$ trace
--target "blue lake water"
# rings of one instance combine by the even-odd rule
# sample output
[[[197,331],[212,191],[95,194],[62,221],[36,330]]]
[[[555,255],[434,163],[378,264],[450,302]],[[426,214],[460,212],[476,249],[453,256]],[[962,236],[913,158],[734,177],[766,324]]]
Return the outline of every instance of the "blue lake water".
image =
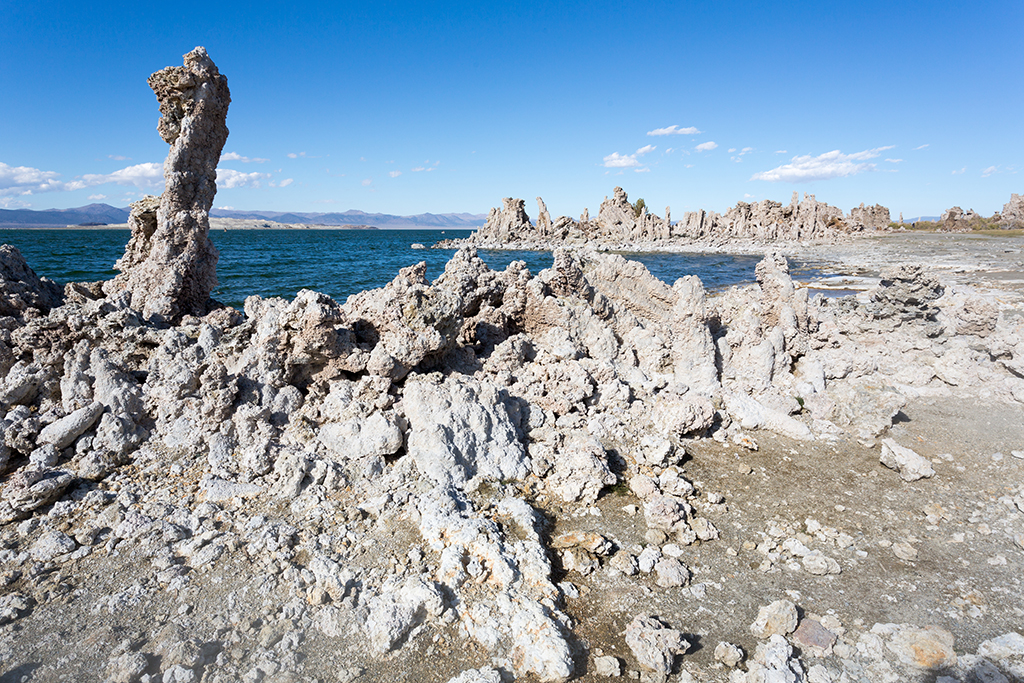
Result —
[[[324,292],[342,303],[349,295],[368,289],[382,287],[396,276],[399,269],[426,260],[428,279],[439,277],[454,251],[437,249],[418,250],[411,247],[415,242],[428,246],[442,239],[467,237],[471,231],[455,230],[300,230],[213,230],[210,237],[220,252],[218,267],[219,288],[213,293],[214,299],[239,308],[247,295],[292,297],[303,288]],[[33,270],[60,283],[109,279],[114,276],[113,263],[122,255],[130,233],[126,230],[80,230],[0,229],[0,242],[18,246]],[[709,290],[753,281],[758,257],[717,254],[681,254],[649,253],[623,255],[644,263],[655,276],[670,284],[683,275],[698,275]],[[513,260],[523,260],[533,274],[553,264],[550,252],[479,250],[479,256],[494,270],[504,269]],[[793,263],[794,267],[807,271],[809,266]]]

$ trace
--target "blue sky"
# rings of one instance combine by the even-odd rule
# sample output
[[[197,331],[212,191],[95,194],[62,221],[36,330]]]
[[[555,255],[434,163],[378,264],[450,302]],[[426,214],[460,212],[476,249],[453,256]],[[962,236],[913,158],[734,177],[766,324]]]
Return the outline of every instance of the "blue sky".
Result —
[[[865,1],[768,4],[743,2],[415,3],[108,2],[96,3],[0,0],[0,207],[65,208],[100,201],[119,206],[161,188],[161,167],[167,148],[156,132],[157,102],[145,82],[151,72],[173,64],[196,45],[204,45],[230,83],[232,102],[215,206],[284,211],[485,212],[506,196],[525,197],[530,215],[540,194],[553,215],[593,212],[617,184],[659,212],[669,204],[675,217],[698,207],[723,211],[740,200],[787,199],[796,190],[848,210],[861,202],[888,205],[894,217],[936,214],[954,204],[989,215],[1024,187],[1024,4],[1017,0],[978,3]]]

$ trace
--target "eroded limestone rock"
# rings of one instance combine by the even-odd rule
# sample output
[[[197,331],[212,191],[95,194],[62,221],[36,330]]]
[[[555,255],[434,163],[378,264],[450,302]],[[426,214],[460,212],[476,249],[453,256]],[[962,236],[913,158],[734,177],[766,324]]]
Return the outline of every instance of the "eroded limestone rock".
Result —
[[[50,309],[60,304],[63,298],[63,292],[60,286],[45,277],[39,277],[28,265],[20,251],[14,246],[3,244],[0,248],[0,316],[21,316],[33,308],[37,315],[48,313]]]
[[[126,290],[130,295],[130,304],[147,319],[175,322],[187,314],[203,314],[211,308],[210,293],[216,285],[216,268],[218,253],[209,238],[209,213],[216,191],[216,169],[228,132],[225,122],[230,96],[226,80],[201,46],[184,56],[184,66],[166,68],[153,74],[148,81],[160,104],[161,116],[157,130],[171,148],[164,164],[165,188],[156,207],[154,198],[148,197],[134,203],[129,221],[132,235],[124,256],[116,266],[122,272],[106,289],[109,295]]]

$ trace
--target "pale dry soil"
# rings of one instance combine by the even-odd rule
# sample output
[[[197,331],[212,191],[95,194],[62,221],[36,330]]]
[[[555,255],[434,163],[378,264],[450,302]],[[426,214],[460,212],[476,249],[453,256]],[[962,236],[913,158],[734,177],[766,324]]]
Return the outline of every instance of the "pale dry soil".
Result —
[[[712,654],[719,641],[733,642],[752,654],[758,641],[748,632],[760,606],[782,598],[792,600],[804,615],[837,616],[852,640],[876,623],[937,624],[955,634],[957,652],[974,652],[980,642],[1024,625],[1024,551],[1011,538],[1024,532],[1024,514],[998,500],[1024,483],[1024,461],[1010,454],[1024,449],[1024,416],[1018,405],[970,404],[946,398],[912,400],[892,430],[892,437],[934,461],[936,476],[908,484],[878,462],[879,450],[851,439],[829,444],[796,442],[760,431],[756,452],[706,439],[689,442],[685,472],[702,494],[721,493],[725,502],[697,509],[720,529],[721,539],[687,547],[680,558],[694,573],[691,588],[658,588],[653,574],[628,577],[603,567],[588,576],[558,571],[555,578],[576,585],[580,597],[566,599],[566,611],[573,617],[578,680],[600,680],[586,671],[597,654],[622,657],[628,673],[637,668],[623,637],[624,628],[636,614],[653,614],[688,634],[693,646],[676,664],[702,680],[725,680],[728,671],[716,666]],[[337,681],[363,668],[359,681],[445,681],[462,670],[490,664],[485,652],[450,625],[433,624],[404,647],[383,658],[370,655],[360,632],[331,640],[289,610],[295,593],[284,579],[252,566],[240,551],[225,556],[210,569],[199,570],[178,595],[154,587],[148,558],[98,553],[35,580],[40,599],[30,615],[2,628],[2,645],[8,650],[0,681],[102,680],[107,661],[120,647],[151,651],[162,628],[175,623],[204,643],[204,652],[246,670],[258,648],[271,649],[289,629],[305,631],[294,655],[302,670],[298,678],[267,679]],[[643,513],[631,515],[622,509],[640,502],[618,489],[608,491],[591,510],[546,508],[552,535],[574,529],[600,532],[624,548],[646,545]],[[785,556],[769,568],[757,548],[772,524],[787,530],[785,538],[805,531],[808,518],[852,537],[853,545],[844,549],[802,536],[807,545],[837,559],[843,571],[835,576],[811,576]],[[353,564],[399,563],[418,535],[411,523],[385,516],[383,523],[369,520],[370,550],[354,553]],[[131,586],[148,587],[116,610],[101,607],[106,596],[132,591]],[[918,551],[915,560],[900,559],[891,546],[902,541]],[[935,524],[926,519],[925,506],[939,506],[944,514]]]
[[[584,587],[582,597],[567,604],[579,623],[578,634],[592,648],[629,659],[622,632],[634,614],[651,612],[690,635],[694,645],[679,663],[699,680],[724,680],[726,672],[714,668],[713,650],[720,641],[730,641],[752,654],[758,641],[748,632],[760,606],[782,598],[792,600],[804,615],[835,615],[853,637],[877,623],[936,624],[954,633],[957,652],[974,652],[981,641],[1024,627],[1024,553],[1011,537],[1024,531],[1024,515],[998,499],[1016,493],[1024,479],[1024,461],[1009,455],[1024,446],[1024,410],[1000,404],[963,406],[955,399],[913,400],[890,436],[935,461],[936,476],[907,484],[878,462],[879,450],[847,439],[833,445],[800,443],[760,432],[760,450],[752,452],[706,440],[693,445],[685,470],[702,491],[723,493],[727,510],[708,506],[701,511],[721,529],[721,539],[686,549],[681,559],[694,571],[693,583],[705,583],[705,597],[697,598],[687,589],[660,589],[649,576],[639,580],[597,572],[586,579],[570,573],[566,578]],[[764,572],[764,555],[754,549],[771,523],[805,530],[807,518],[850,535],[855,543],[845,550],[808,540],[805,544],[837,559],[843,570],[839,576],[813,576],[782,561]],[[644,543],[645,524],[641,513],[631,518],[620,509],[636,500],[612,494],[598,501],[603,516],[567,520],[558,526],[608,532],[625,542]],[[891,545],[908,542],[919,553],[914,561],[898,558]],[[926,518],[925,506],[938,504],[950,517],[932,525]]]

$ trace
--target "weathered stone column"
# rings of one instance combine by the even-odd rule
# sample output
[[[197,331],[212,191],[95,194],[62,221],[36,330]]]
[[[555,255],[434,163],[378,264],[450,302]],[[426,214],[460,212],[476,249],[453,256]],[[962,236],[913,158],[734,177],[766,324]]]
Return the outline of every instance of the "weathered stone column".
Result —
[[[131,295],[131,306],[140,311],[145,319],[175,323],[188,314],[203,315],[209,310],[211,291],[215,288],[218,253],[209,238],[209,214],[216,192],[216,170],[227,135],[226,118],[230,97],[227,81],[201,46],[184,56],[184,66],[165,68],[151,75],[147,81],[158,98],[161,115],[157,129],[163,139],[171,145],[164,167],[165,187],[153,216],[155,197],[133,203],[129,224],[133,232],[124,255],[115,266],[121,272],[108,288],[110,295],[125,288]]]

